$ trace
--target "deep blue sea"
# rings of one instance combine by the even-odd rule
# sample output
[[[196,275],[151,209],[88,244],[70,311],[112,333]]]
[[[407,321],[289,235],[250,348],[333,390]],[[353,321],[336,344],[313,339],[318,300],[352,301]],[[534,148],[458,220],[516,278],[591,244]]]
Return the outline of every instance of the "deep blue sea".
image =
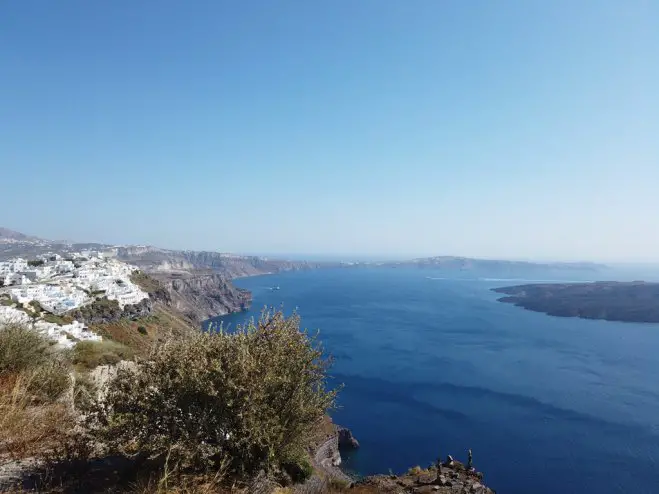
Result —
[[[427,466],[439,455],[466,459],[466,449],[472,448],[475,466],[485,473],[485,482],[500,493],[520,494],[593,493],[659,493],[659,325],[557,318],[500,303],[491,288],[524,283],[520,280],[493,279],[485,274],[403,269],[370,268],[307,271],[241,279],[235,283],[254,292],[254,306],[250,312],[221,318],[232,327],[249,317],[257,316],[263,306],[283,306],[287,313],[297,308],[305,328],[318,329],[326,350],[337,358],[332,371],[335,383],[345,383],[333,420],[352,429],[362,448],[345,459],[347,468],[359,474],[398,472],[415,465]],[[525,280],[588,280],[589,274],[538,276],[537,272]]]

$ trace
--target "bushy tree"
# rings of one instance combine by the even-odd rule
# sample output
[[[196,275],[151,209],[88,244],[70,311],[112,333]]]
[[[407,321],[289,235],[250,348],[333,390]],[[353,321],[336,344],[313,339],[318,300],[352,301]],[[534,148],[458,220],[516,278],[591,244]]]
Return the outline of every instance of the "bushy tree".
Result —
[[[262,469],[269,471],[287,469],[292,459],[302,457],[309,438],[334,403],[336,391],[326,388],[326,373],[330,363],[315,337],[301,330],[298,316],[285,317],[282,312],[265,312],[257,322],[253,321],[231,333],[222,330],[211,333],[200,333],[184,341],[171,342],[158,349],[131,369],[122,369],[110,383],[104,396],[90,413],[94,434],[112,449],[123,453],[167,457],[182,467],[201,469],[226,467],[235,475],[247,477]]]
[[[21,324],[2,324],[0,327],[0,376],[21,372],[36,368],[43,364],[49,360],[49,342],[40,334],[31,328]]]

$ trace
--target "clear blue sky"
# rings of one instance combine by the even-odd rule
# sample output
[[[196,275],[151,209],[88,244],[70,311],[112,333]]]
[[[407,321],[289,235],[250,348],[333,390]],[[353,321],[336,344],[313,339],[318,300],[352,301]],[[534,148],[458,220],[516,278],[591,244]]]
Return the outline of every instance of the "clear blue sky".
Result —
[[[2,201],[0,225],[43,237],[241,252],[406,255],[448,254],[487,257],[542,259],[659,260],[659,1],[592,0],[512,1],[411,0],[252,1],[10,0],[0,3],[0,157]]]

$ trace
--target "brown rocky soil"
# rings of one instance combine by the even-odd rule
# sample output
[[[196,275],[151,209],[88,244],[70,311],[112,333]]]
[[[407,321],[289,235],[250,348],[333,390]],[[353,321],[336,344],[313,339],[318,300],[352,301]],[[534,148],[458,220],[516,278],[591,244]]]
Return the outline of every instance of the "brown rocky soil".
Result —
[[[355,487],[370,489],[372,493],[394,494],[410,493],[419,494],[435,493],[446,494],[491,494],[495,492],[482,484],[482,474],[474,471],[470,473],[461,462],[455,461],[451,465],[444,463],[441,473],[438,477],[436,467],[431,467],[427,469],[421,469],[417,467],[400,476],[392,475],[381,475],[368,477],[356,483]],[[369,492],[367,489],[361,492]]]

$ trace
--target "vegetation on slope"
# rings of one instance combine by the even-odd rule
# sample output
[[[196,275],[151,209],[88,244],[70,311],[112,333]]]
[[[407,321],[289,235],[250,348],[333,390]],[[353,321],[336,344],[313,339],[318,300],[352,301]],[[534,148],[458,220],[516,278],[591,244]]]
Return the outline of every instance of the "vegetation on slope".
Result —
[[[89,324],[90,329],[100,335],[105,339],[109,339],[129,347],[136,355],[145,356],[149,354],[154,347],[172,339],[184,339],[199,331],[192,326],[191,322],[174,310],[160,303],[156,303],[150,315],[132,320],[125,318],[105,323]]]
[[[70,408],[60,400],[71,386],[71,381],[67,363],[62,354],[54,351],[48,341],[30,329],[17,325],[8,325],[0,328],[0,461],[4,458],[21,459],[54,447],[66,430],[70,429],[73,424]]]
[[[163,289],[162,284],[158,281],[141,271],[135,271],[130,275],[130,280],[144,291],[147,293],[152,294],[157,292]]]
[[[80,346],[71,353],[58,350],[31,329],[18,326],[0,327],[0,461],[27,459],[38,460],[29,472],[30,487],[40,492],[131,492],[147,494],[202,493],[305,493],[309,494],[431,492],[450,493],[456,488],[476,493],[492,492],[481,486],[479,474],[448,464],[445,471],[415,469],[404,477],[386,476],[368,478],[354,485],[318,470],[308,451],[333,432],[326,414],[334,405],[336,390],[326,388],[329,363],[316,339],[299,328],[299,319],[275,311],[233,333],[197,333],[165,342],[131,364],[105,368],[106,383],[98,385],[98,376],[85,372],[121,346],[114,342]],[[0,491],[7,487],[0,469]]]
[[[314,472],[307,448],[328,410],[333,407],[336,391],[326,387],[326,374],[330,361],[324,357],[317,339],[300,329],[297,316],[287,318],[281,312],[270,313],[232,333],[197,333],[159,345],[132,365],[120,367],[98,394],[89,378],[77,372],[126,355],[115,355],[115,351],[126,349],[113,341],[99,344],[80,343],[72,353],[57,351],[33,330],[23,327],[0,328],[0,383],[3,385],[0,403],[0,454],[11,454],[11,458],[48,457],[59,462],[57,481],[87,490],[129,491],[144,483],[145,477],[135,477],[135,468],[110,481],[107,475],[98,480],[88,472],[61,470],[74,456],[81,463],[91,465],[86,457],[94,451],[96,469],[101,458],[123,458],[145,476],[152,492],[184,492],[191,485],[213,485],[212,493],[240,485],[249,492],[256,478],[271,485],[302,482]]]
[[[259,321],[232,333],[199,333],[184,341],[170,342],[156,350],[150,357],[138,362],[136,368],[121,370],[110,384],[105,396],[92,411],[91,432],[113,452],[127,455],[144,454],[150,457],[166,457],[181,469],[224,471],[232,478],[246,480],[263,470],[280,478],[303,480],[312,472],[304,449],[314,430],[334,403],[335,391],[325,388],[326,371],[329,365],[315,339],[299,329],[299,319],[295,316],[287,318],[280,312],[265,314]]]
[[[111,340],[105,340],[101,341],[86,341],[80,342],[73,348],[72,355],[72,363],[84,369],[93,369],[101,365],[112,365],[117,364],[123,360],[132,360],[134,356],[133,350],[126,346]]]

